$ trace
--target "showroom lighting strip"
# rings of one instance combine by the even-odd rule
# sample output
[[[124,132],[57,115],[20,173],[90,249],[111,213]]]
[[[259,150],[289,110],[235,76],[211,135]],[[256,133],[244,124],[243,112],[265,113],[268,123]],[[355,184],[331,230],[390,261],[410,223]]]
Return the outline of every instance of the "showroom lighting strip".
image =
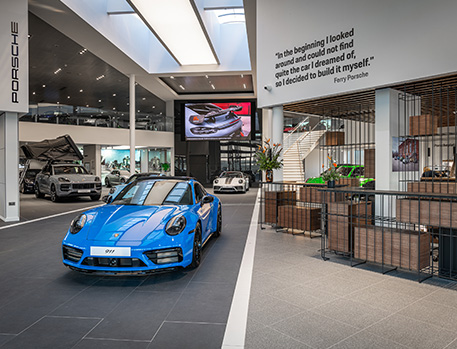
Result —
[[[127,0],[133,9],[177,62],[181,65],[219,64],[219,61],[199,13],[194,0]]]
[[[222,345],[222,349],[244,348],[247,322],[248,311],[252,278],[257,233],[259,212],[260,208],[260,198],[261,190],[258,191],[253,212],[240,268],[234,293]]]

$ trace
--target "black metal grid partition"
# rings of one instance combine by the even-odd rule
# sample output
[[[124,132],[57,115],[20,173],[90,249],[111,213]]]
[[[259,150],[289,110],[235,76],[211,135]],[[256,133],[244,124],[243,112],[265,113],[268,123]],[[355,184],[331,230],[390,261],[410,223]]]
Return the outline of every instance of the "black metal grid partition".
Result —
[[[435,276],[457,280],[457,199],[455,195],[371,190],[341,186],[333,189],[322,185],[299,183],[271,183],[261,182],[261,213],[260,222],[262,229],[265,224],[273,226],[279,231],[295,234],[310,234],[310,236],[321,236],[321,257],[326,260],[336,255],[347,257],[352,267],[365,263],[379,265],[383,274],[398,269],[416,273],[419,281]]]
[[[412,193],[407,192],[367,190],[351,188],[332,189],[322,188],[325,208],[322,218],[323,223],[322,246],[321,254],[324,259],[328,259],[331,252],[347,256],[352,266],[367,262],[380,264],[383,274],[398,268],[416,272],[419,282],[434,275],[441,277],[457,280],[457,198],[453,195],[446,194]],[[329,197],[343,198],[341,201],[328,200]]]
[[[298,183],[294,183],[272,182],[274,183],[260,182],[261,197],[260,197],[262,210],[261,211],[260,222],[262,229],[265,224],[273,226],[279,231],[297,234],[309,233],[312,237],[317,235],[320,236],[322,225],[321,221],[322,211],[322,203],[321,193],[316,190],[324,187],[321,185]]]

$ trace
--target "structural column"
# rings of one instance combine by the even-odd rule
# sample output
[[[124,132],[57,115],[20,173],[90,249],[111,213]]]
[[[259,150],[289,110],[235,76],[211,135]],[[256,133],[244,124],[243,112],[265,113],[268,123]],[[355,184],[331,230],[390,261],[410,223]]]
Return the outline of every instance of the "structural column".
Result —
[[[129,116],[130,126],[129,130],[130,160],[130,173],[131,175],[135,174],[135,118],[136,114],[135,91],[135,75],[130,73],[129,78]]]
[[[271,140],[272,138],[272,109],[270,108],[266,108],[262,109],[262,145],[263,147],[263,142],[269,139]],[[266,181],[265,175],[265,171],[262,171],[262,181]]]
[[[99,145],[85,145],[84,148],[84,164],[83,164],[90,172],[99,177],[101,177],[101,146]]]
[[[168,130],[169,124],[170,123],[172,123],[173,131],[174,129],[174,120],[175,122],[174,113],[174,100],[169,100],[171,101],[166,101],[166,112],[165,129]],[[170,151],[170,175],[174,176],[175,172],[175,151],[174,146],[173,146]]]
[[[392,163],[392,139],[401,135],[405,135],[409,134],[409,116],[415,115],[419,115],[421,111],[420,106],[420,98],[408,98],[400,107],[399,100],[399,96],[404,93],[393,89],[386,88],[386,89],[377,90],[375,96],[375,167],[376,189],[390,191],[405,190],[405,183],[399,181],[402,172],[393,172]],[[394,203],[389,204],[389,200],[385,200],[384,205],[380,202],[381,198],[376,197],[376,214],[395,217],[396,215]],[[401,178],[405,177],[404,173]]]
[[[277,106],[272,108],[272,136],[271,145],[275,144],[279,144],[283,147],[283,135],[284,123],[283,106]],[[275,182],[283,182],[283,168],[273,171],[273,177]],[[284,149],[281,153],[280,159],[282,159],[284,151]]]
[[[18,130],[18,113],[3,112],[0,116],[0,219],[7,222],[18,221],[20,216],[19,208],[20,206],[18,182],[19,175],[18,164],[19,153]]]

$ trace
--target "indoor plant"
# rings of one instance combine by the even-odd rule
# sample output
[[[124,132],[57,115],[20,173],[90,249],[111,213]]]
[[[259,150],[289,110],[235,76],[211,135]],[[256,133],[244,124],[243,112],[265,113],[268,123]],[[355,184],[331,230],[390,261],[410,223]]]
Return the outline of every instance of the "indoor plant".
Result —
[[[270,139],[265,141],[263,146],[259,145],[259,147],[256,153],[257,164],[262,171],[266,171],[266,182],[273,182],[273,169],[280,169],[283,165],[282,161],[284,161],[280,157],[282,150],[281,144],[277,143],[270,144]]]
[[[324,181],[327,182],[327,186],[330,188],[334,188],[335,186],[335,181],[338,181],[340,177],[340,175],[337,171],[336,168],[336,164],[332,164],[335,165],[327,170],[328,171],[323,172],[321,176]]]

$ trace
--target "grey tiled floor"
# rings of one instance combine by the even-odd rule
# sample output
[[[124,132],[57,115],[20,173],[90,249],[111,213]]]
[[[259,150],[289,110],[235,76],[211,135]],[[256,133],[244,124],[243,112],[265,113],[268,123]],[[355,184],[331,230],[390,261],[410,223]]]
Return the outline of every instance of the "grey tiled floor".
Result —
[[[319,257],[320,238],[311,239],[307,236],[279,233],[268,227],[264,230],[258,230],[246,338],[246,349],[270,348],[457,348],[457,298],[456,283],[434,278],[421,283],[409,279],[407,274],[384,274],[368,270],[369,266],[351,267],[340,258],[330,255],[330,261],[324,261]]]
[[[145,348],[220,348],[222,342],[257,191],[252,189],[246,195],[218,195],[223,203],[223,231],[219,239],[210,239],[203,251],[203,261],[197,270],[186,270],[147,276],[112,277],[80,274],[63,267],[61,253],[61,242],[75,213],[64,215],[16,226],[0,225],[0,348],[64,348]],[[89,200],[76,200],[57,204],[45,199],[40,201],[31,196],[24,198],[22,221],[95,204]]]

